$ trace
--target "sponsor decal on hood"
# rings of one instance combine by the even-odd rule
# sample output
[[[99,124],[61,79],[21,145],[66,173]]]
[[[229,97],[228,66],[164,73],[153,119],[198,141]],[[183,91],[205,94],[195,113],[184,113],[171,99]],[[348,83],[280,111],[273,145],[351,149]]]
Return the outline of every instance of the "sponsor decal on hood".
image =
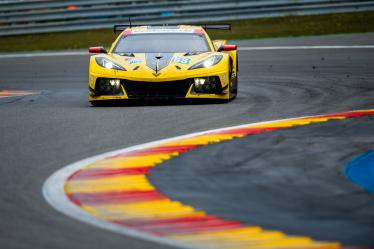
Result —
[[[172,60],[173,63],[178,64],[189,64],[191,60],[190,58],[176,57],[175,56]]]
[[[126,58],[125,61],[127,62],[131,65],[137,64],[141,64],[142,62],[143,61],[137,58]]]

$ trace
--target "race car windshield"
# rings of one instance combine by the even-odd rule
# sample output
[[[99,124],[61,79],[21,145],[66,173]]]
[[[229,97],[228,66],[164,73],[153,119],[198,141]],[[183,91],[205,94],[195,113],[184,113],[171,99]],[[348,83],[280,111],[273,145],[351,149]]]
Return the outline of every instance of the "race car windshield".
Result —
[[[205,38],[197,34],[178,34],[173,33],[161,34],[160,33],[154,34],[149,34],[132,34],[127,36],[123,36],[118,42],[113,52],[118,54],[125,53],[163,53],[202,52],[206,52],[211,51]]]

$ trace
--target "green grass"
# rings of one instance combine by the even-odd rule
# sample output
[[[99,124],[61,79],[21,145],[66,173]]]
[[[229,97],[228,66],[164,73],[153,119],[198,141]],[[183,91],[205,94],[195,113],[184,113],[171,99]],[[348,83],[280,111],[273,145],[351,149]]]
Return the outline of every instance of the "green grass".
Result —
[[[298,36],[333,34],[369,32],[374,32],[374,11],[368,12],[360,12],[318,15],[302,16],[294,16],[235,21],[231,21],[232,27],[232,31],[209,31],[210,34],[213,39],[246,39],[275,37]],[[110,46],[118,34],[114,35],[112,29],[102,29],[100,30],[93,30],[42,34],[18,36],[0,37],[0,52],[44,50],[77,49],[98,45]]]

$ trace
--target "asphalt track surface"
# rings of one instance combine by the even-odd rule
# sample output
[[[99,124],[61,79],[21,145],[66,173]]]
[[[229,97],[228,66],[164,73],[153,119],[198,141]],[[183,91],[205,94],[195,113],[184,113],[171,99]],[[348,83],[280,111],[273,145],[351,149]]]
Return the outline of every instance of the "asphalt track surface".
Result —
[[[0,203],[0,248],[167,248],[146,242],[105,231],[66,217],[53,209],[46,203],[41,193],[42,185],[47,177],[64,166],[84,158],[116,149],[160,139],[198,131],[246,123],[292,117],[373,108],[374,76],[374,49],[305,49],[301,50],[241,51],[239,55],[240,70],[239,74],[240,88],[238,98],[229,104],[182,105],[152,104],[97,108],[92,108],[87,102],[87,73],[88,55],[49,57],[9,58],[0,58],[0,89],[41,91],[42,94],[0,99],[0,150],[1,161],[0,174],[1,180]],[[241,42],[241,46],[316,45],[349,45],[374,44],[374,34],[264,40]],[[258,178],[259,184],[268,185],[268,179]]]

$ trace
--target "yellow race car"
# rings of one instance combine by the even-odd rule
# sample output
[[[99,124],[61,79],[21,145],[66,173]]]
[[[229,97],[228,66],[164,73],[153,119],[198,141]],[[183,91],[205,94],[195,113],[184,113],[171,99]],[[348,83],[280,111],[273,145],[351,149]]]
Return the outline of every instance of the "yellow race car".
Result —
[[[99,105],[109,100],[146,99],[187,98],[219,99],[227,102],[236,97],[238,88],[237,74],[238,68],[237,49],[236,45],[227,45],[225,40],[218,40],[212,41],[205,30],[210,28],[221,29],[229,29],[230,25],[211,25],[191,26],[187,25],[169,26],[139,26],[122,28],[123,25],[115,25],[113,29],[122,31],[108,51],[101,47],[89,47],[89,53],[97,53],[90,58],[89,71],[89,100],[92,105]]]

